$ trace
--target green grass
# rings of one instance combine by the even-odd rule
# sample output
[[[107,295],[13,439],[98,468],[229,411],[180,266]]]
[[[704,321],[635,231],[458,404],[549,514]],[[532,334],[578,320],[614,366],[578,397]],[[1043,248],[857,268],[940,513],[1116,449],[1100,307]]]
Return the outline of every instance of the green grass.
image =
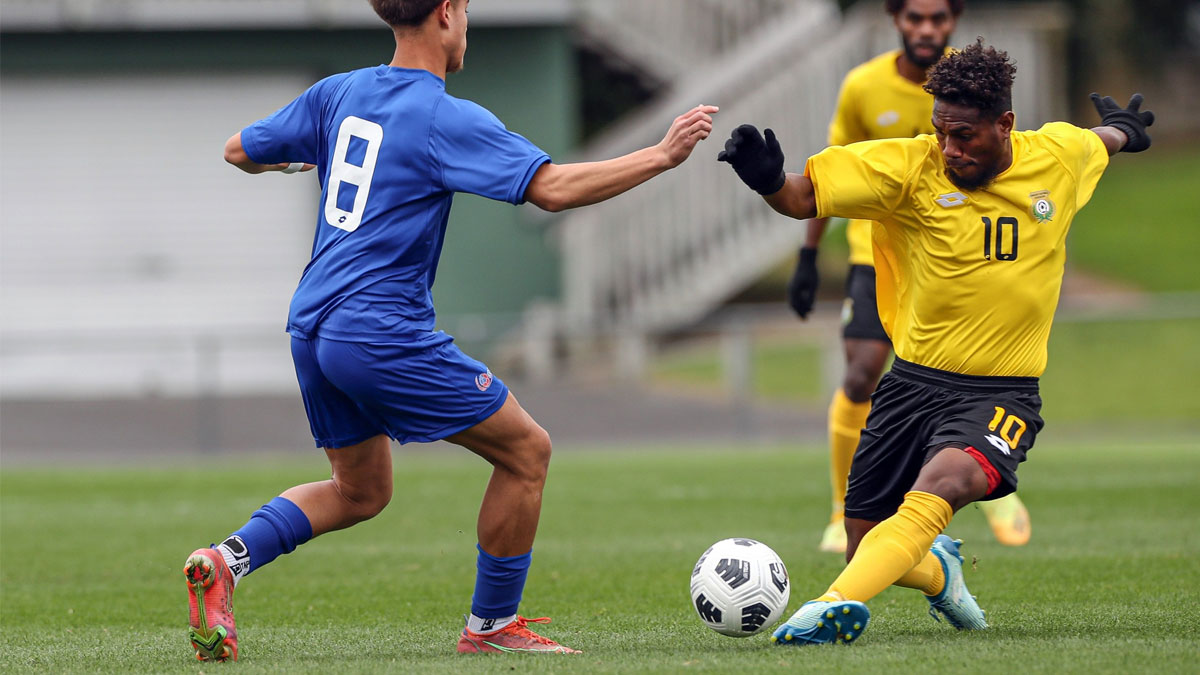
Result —
[[[1195,424],[1200,418],[1200,397],[1195,395],[1194,383],[1200,380],[1200,319],[1168,319],[1162,320],[1083,322],[1056,322],[1049,343],[1049,366],[1041,381],[1045,417],[1051,426],[1057,423],[1143,424],[1165,422]],[[820,351],[814,346],[770,339],[756,342],[753,354],[753,394],[761,400],[824,403],[828,398],[820,378]],[[665,357],[655,364],[652,377],[661,382],[720,392],[722,384],[718,351],[713,344],[703,344]]]
[[[751,362],[751,376],[756,396],[771,399],[817,402],[823,398],[820,367],[821,351],[817,346],[800,344],[790,340],[756,340],[752,347]],[[720,392],[723,380],[722,365],[718,359],[716,349],[711,342],[704,342],[669,355],[654,364],[652,377],[663,383]]]
[[[854,646],[798,649],[771,647],[764,636],[734,641],[703,628],[687,600],[688,571],[702,550],[720,537],[749,536],[768,542],[785,558],[793,581],[792,607],[822,591],[842,567],[835,557],[813,551],[827,511],[825,454],[815,448],[631,448],[557,453],[522,612],[556,619],[544,632],[586,652],[582,657],[460,657],[451,651],[472,591],[475,511],[487,472],[484,463],[461,452],[398,453],[396,496],[384,515],[354,528],[322,537],[250,576],[238,590],[237,607],[243,660],[235,667],[195,664],[185,640],[186,600],[180,572],[185,554],[241,525],[249,512],[292,483],[319,478],[328,470],[322,459],[289,457],[273,463],[217,458],[203,472],[184,468],[35,469],[6,467],[0,479],[0,669],[9,672],[447,672],[451,671],[660,672],[698,671],[953,672],[1193,672],[1200,647],[1200,530],[1200,454],[1195,441],[1113,439],[1106,444],[1072,442],[1046,433],[1022,473],[1023,494],[1034,516],[1034,540],[1027,548],[1006,549],[993,542],[979,513],[962,512],[950,528],[979,562],[967,579],[994,623],[986,633],[959,634],[925,616],[926,603],[911,590],[889,589],[872,601],[873,625]]]
[[[1200,277],[1196,274],[1194,261],[1200,249],[1200,171],[1200,146],[1193,145],[1176,148],[1157,146],[1143,155],[1114,157],[1091,200],[1075,219],[1068,244],[1068,255],[1072,262],[1096,274],[1124,280],[1150,291],[1178,291],[1200,289]]]
[[[1200,420],[1200,400],[1193,383],[1200,380],[1200,319],[1080,323],[1060,323],[1053,328],[1049,349],[1049,366],[1040,383],[1044,403],[1043,416],[1051,426],[1056,422],[1146,422],[1185,421],[1194,423]]]

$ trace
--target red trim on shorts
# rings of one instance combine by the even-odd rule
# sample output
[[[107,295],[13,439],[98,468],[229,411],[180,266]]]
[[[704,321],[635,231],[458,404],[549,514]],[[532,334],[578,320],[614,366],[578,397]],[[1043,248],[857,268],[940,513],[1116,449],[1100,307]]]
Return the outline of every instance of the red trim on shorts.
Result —
[[[987,478],[987,494],[991,494],[1001,482],[1001,475],[983,453],[971,446],[967,446],[963,450],[978,462],[985,473]]]

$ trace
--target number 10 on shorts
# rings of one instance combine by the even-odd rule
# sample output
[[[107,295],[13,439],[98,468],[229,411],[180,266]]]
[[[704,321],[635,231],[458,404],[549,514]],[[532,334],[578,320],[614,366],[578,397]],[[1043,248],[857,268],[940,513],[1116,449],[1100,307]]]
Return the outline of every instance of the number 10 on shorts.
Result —
[[[989,431],[996,432],[999,428],[999,436],[990,435],[986,438],[1005,454],[1009,454],[1008,450],[1001,445],[1005,444],[1012,449],[1016,449],[1021,437],[1026,430],[1027,426],[1026,422],[1012,414],[1008,414],[1004,407],[995,406],[995,414],[988,426]]]

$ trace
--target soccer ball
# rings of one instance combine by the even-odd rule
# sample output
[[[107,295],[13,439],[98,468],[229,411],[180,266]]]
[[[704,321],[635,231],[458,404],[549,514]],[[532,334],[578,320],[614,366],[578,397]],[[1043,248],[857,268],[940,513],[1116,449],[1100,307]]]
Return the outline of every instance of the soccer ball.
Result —
[[[721,634],[734,637],[748,637],[777,622],[787,607],[790,591],[788,574],[782,560],[770,547],[755,540],[743,538],[732,538],[717,542],[702,554],[692,571],[690,589],[692,603],[705,625]]]

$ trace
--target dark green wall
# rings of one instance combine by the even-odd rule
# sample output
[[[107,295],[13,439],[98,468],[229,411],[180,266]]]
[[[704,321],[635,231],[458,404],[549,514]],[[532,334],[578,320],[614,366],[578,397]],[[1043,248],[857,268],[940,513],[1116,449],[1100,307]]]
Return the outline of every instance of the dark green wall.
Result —
[[[297,70],[310,74],[314,81],[328,74],[390,61],[395,46],[390,31],[381,25],[380,30],[90,33],[4,33],[0,38],[0,75],[190,72],[203,73]],[[470,31],[465,71],[448,77],[447,88],[452,95],[476,101],[496,114],[512,130],[521,133],[558,160],[573,147],[579,135],[576,59],[568,29],[561,27],[528,27],[524,28],[475,28]],[[528,222],[517,207],[468,195],[458,195],[453,208],[448,236],[434,289],[439,315],[450,319],[457,314],[518,312],[532,298],[557,296],[559,283],[557,254],[540,229]]]
[[[474,100],[492,111],[512,130],[524,135],[560,162],[578,137],[578,110],[574,52],[566,29],[498,29],[470,33],[465,71],[448,77],[448,89],[453,95]],[[520,215],[521,209],[470,195],[456,196],[447,240],[434,289],[435,301],[440,313],[518,311],[533,298],[557,298],[559,282],[558,255],[541,230]]]

